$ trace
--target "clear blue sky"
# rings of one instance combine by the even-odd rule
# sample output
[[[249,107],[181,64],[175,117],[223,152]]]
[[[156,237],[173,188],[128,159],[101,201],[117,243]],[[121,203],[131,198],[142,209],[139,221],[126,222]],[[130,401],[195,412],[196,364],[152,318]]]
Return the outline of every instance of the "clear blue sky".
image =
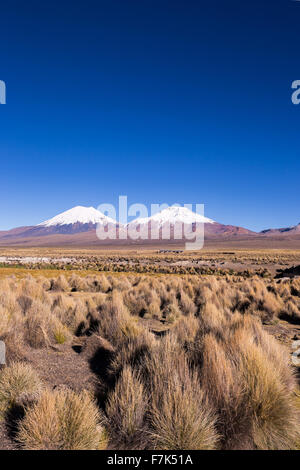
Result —
[[[0,15],[0,78],[7,84],[7,105],[0,105],[0,146],[1,168],[0,203],[0,229],[38,223],[76,205],[97,205],[104,202],[115,203],[119,194],[128,195],[129,202],[158,203],[205,203],[205,215],[219,222],[243,226],[254,230],[293,225],[300,222],[299,197],[300,151],[300,107],[291,103],[291,82],[300,78],[300,2],[289,0],[169,0],[127,0],[19,1],[1,2]]]

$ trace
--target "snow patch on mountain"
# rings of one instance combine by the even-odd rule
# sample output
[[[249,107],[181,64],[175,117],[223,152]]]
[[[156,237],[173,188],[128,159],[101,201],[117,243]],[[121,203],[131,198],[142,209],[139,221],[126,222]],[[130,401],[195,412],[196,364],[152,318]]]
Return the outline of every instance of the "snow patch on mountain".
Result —
[[[144,218],[138,218],[128,224],[141,225],[147,224],[150,222],[156,224],[161,227],[168,222],[170,225],[174,225],[177,223],[187,224],[200,223],[213,224],[216,222],[204,216],[196,213],[185,207],[171,206],[154,215],[150,217]]]
[[[73,208],[61,213],[54,217],[37,225],[39,226],[46,227],[67,225],[71,225],[79,223],[82,224],[93,224],[95,225],[99,223],[102,224],[115,223],[117,222],[99,211],[93,207],[77,206]]]

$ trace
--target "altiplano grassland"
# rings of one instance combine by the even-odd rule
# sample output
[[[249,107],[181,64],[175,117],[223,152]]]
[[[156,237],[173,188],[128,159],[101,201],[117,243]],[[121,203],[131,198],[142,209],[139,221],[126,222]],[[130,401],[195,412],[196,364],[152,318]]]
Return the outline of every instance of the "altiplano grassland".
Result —
[[[0,339],[6,343],[8,364],[0,370],[0,449],[165,449],[170,450],[201,449],[298,449],[300,445],[300,368],[292,360],[293,342],[300,338],[300,278],[296,275],[278,277],[280,271],[300,264],[300,251],[245,251],[161,252],[157,250],[110,252],[98,252],[90,250],[30,249],[26,250],[1,250],[0,256],[18,258],[18,264],[4,263],[0,269]],[[48,259],[41,261],[24,261],[24,257]]]

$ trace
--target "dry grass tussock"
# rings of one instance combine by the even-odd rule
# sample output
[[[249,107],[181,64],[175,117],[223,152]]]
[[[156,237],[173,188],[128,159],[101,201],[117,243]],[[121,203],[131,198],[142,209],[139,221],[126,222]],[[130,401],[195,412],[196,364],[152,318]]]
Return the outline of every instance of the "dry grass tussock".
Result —
[[[143,384],[138,374],[127,364],[122,371],[114,389],[108,397],[106,406],[107,424],[111,437],[114,441],[117,448],[139,448],[143,447],[143,440],[145,440],[145,414],[147,407],[147,396],[145,392]]]
[[[72,391],[68,390],[53,391],[45,391],[38,402],[28,410],[20,425],[18,435],[18,440],[23,448],[30,450],[94,450],[106,448],[107,439],[105,430],[102,425],[103,419],[100,414],[96,405],[87,393],[76,394]]]
[[[20,402],[25,409],[25,417],[19,422],[18,441],[25,449],[97,449],[107,447],[125,449],[296,449],[300,442],[299,401],[296,382],[287,349],[265,331],[263,324],[274,326],[283,321],[295,325],[300,324],[300,283],[297,279],[278,283],[273,280],[254,277],[247,279],[237,278],[154,276],[123,275],[73,276],[50,279],[28,277],[21,280],[9,278],[0,281],[0,338],[6,342],[9,367],[0,372],[0,408],[4,418],[6,411]],[[42,386],[36,374],[28,364],[15,361],[27,360],[32,349],[69,348],[79,340],[87,346],[81,351],[98,379],[97,404],[85,391],[78,395],[69,390],[50,391]]]
[[[36,372],[35,372],[29,364],[15,362],[9,367],[1,370],[0,375],[0,419],[5,417],[5,414],[15,406],[22,406],[27,403],[37,400],[42,390],[42,384]]]

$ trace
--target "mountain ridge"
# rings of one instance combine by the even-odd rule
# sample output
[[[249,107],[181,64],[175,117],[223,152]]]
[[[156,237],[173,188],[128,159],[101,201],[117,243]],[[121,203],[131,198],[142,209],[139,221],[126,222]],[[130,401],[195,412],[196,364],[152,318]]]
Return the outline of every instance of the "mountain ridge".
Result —
[[[284,228],[272,229],[267,229],[260,232],[260,233],[268,236],[269,235],[274,235],[278,234],[287,235],[295,235],[299,234],[300,236],[300,223],[296,225]]]

